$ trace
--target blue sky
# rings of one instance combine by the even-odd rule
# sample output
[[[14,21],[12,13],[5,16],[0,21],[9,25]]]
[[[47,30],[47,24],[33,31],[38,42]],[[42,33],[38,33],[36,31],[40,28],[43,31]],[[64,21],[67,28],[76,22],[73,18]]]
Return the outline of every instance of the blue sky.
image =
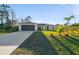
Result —
[[[73,15],[77,18],[71,20],[70,23],[79,22],[78,18],[79,20],[79,15],[78,17],[79,13],[79,5],[73,5],[59,4],[10,4],[10,5],[14,10],[16,14],[16,17],[20,20],[22,17],[24,20],[25,17],[30,16],[32,17],[32,21],[39,23],[43,23],[54,24],[63,24],[67,21],[63,21],[63,18],[69,16]]]

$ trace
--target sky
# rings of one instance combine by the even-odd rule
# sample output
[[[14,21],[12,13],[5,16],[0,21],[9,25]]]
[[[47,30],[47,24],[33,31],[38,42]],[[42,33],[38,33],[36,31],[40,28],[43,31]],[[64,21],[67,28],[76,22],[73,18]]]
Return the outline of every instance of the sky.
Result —
[[[13,9],[15,12],[16,16],[18,20],[21,20],[22,17],[23,19],[27,17],[27,16],[31,16],[32,17],[32,21],[39,23],[43,23],[54,24],[63,24],[67,22],[63,20],[66,16],[67,17],[74,15],[75,17],[75,19],[73,19],[69,22],[72,23],[78,23],[79,21],[79,5],[77,4],[73,4],[75,5],[71,4],[70,5],[68,4],[10,4],[10,5]]]

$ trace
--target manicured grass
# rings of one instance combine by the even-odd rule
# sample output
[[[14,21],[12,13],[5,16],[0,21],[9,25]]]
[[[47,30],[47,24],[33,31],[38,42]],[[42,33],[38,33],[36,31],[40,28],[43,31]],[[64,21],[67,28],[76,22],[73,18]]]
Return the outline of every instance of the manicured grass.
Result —
[[[74,38],[74,37],[72,38],[71,37],[63,37],[63,36],[59,36],[59,35],[58,36],[53,33],[52,33],[53,35],[52,39],[55,39],[57,42],[59,42],[62,46],[63,47],[61,50],[57,50],[59,52],[59,54],[61,53],[61,54],[68,54],[68,52],[65,52],[65,53],[63,52],[63,53],[61,53],[61,51],[66,51],[66,50],[70,52],[70,54],[79,54],[79,43],[78,43],[79,42],[78,39],[76,37]],[[45,36],[46,35],[46,37],[49,37],[45,32],[43,32]],[[56,47],[56,44],[55,45],[53,44],[54,41],[51,44],[54,45]],[[66,48],[63,50],[63,48]],[[57,48],[60,49],[60,48]],[[65,49],[67,49],[65,50]],[[51,32],[50,32],[51,33]],[[53,38],[54,37],[54,38]],[[49,39],[49,38],[48,38]],[[51,42],[51,41],[50,41]],[[60,46],[61,47],[61,46]]]
[[[79,54],[79,45],[78,45],[75,43],[73,43],[75,42],[67,38],[63,37],[58,37],[58,40],[63,43],[66,47],[70,49],[71,52],[72,50],[72,54]]]
[[[1,34],[5,34],[7,33],[1,32],[0,33]]]
[[[64,48],[59,42],[56,42],[58,41],[53,38],[49,38],[48,36],[48,39],[51,44],[56,50],[58,54],[63,55],[61,54],[66,55],[72,54]]]
[[[0,32],[0,34],[5,34],[12,33],[14,32]]]

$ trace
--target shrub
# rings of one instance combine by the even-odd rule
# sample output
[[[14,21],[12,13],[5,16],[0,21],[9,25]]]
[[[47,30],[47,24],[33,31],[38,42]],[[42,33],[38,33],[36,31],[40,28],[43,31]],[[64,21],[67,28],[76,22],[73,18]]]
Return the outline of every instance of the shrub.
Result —
[[[18,26],[14,26],[16,27],[13,27],[13,32],[19,31],[19,30]]]
[[[12,27],[14,26],[6,25],[7,24],[3,25],[5,24],[1,25],[0,23],[0,32],[5,32],[3,33],[7,32],[7,33],[11,32],[15,32],[19,30],[18,26]]]

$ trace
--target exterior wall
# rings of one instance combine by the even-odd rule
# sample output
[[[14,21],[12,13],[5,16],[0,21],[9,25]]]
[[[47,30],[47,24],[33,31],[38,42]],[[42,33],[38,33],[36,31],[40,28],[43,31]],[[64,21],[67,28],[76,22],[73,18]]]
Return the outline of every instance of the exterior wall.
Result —
[[[43,30],[47,30],[47,26],[45,25],[39,25],[38,23],[38,30]],[[39,29],[39,28],[40,28],[41,29]]]
[[[55,25],[49,25],[49,30],[54,30],[55,29]]]
[[[21,31],[21,23],[19,23],[19,31]]]
[[[35,31],[39,30],[38,29],[37,24],[35,24]]]

